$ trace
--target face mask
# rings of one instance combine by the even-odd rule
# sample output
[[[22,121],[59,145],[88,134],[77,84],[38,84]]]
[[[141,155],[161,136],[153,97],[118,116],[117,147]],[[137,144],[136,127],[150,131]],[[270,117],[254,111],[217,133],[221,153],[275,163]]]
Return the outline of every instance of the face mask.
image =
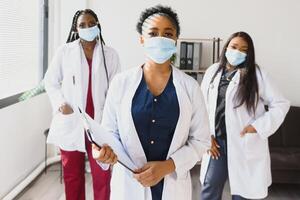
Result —
[[[240,50],[230,49],[228,48],[225,54],[226,57],[228,62],[233,66],[237,66],[243,63],[246,59],[247,54],[239,51]]]
[[[163,37],[153,37],[151,38],[145,39],[144,44],[144,49],[147,56],[156,63],[161,64],[165,63],[168,59],[169,60],[176,51],[175,41],[172,39],[167,38]]]
[[[78,29],[78,33],[80,38],[86,41],[92,41],[99,35],[100,31],[97,25],[94,26],[89,28],[80,29],[82,28],[80,28]]]

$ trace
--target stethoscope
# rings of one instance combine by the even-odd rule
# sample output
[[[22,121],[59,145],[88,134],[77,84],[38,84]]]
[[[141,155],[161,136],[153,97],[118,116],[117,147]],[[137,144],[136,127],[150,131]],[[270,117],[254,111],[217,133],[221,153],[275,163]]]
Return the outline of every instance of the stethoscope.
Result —
[[[215,87],[215,82],[214,84],[215,79],[220,72],[221,74],[222,69],[218,69],[211,79],[209,85],[207,92],[207,96],[206,96],[208,104],[209,102],[209,98],[210,90],[213,90]],[[232,71],[226,79],[229,81],[232,81],[233,77],[231,77],[233,73],[234,74],[239,70],[237,69],[236,69]],[[235,80],[234,82],[235,86],[237,83]],[[232,78],[229,78],[230,77]]]

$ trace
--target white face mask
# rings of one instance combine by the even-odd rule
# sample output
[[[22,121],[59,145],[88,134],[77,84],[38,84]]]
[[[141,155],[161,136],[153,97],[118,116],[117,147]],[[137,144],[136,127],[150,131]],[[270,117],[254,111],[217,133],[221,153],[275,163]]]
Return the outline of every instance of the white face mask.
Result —
[[[78,28],[78,33],[80,38],[86,41],[93,41],[100,33],[100,31],[97,25],[94,26],[89,28],[83,28],[85,29]]]
[[[237,66],[243,63],[244,62],[245,62],[247,54],[242,52],[238,50],[227,48],[227,50],[225,54],[226,57],[228,62],[233,66]]]
[[[145,53],[147,56],[148,57],[156,63],[161,64],[165,63],[165,62],[171,58],[174,53],[176,53],[176,42],[172,39],[167,38],[163,37],[151,37],[153,38],[148,38],[144,40],[144,47]]]

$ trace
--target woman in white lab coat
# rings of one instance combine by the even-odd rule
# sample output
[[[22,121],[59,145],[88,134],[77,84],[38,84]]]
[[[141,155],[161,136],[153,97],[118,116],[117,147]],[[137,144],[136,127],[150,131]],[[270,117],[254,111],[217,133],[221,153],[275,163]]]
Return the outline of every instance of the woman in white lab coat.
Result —
[[[168,7],[157,6],[145,10],[141,15],[137,28],[140,35],[140,41],[147,57],[145,64],[117,75],[114,79],[109,90],[103,116],[102,126],[119,140],[137,168],[134,174],[120,165],[116,164],[113,169],[112,188],[112,199],[121,200],[192,200],[192,190],[190,170],[201,158],[203,153],[209,149],[210,142],[208,118],[200,87],[194,79],[172,66],[171,57],[176,51],[176,41],[180,32],[177,14]],[[114,163],[115,159],[113,151],[105,152],[94,147],[95,159],[105,163]]]
[[[211,139],[212,144],[209,153],[203,156],[201,171],[201,181],[203,185],[201,194],[202,200],[220,200],[226,180],[229,179],[229,183],[232,196],[232,199],[259,199],[266,198],[271,181],[270,158],[268,143],[268,137],[273,134],[282,123],[289,108],[289,102],[285,99],[274,85],[268,75],[261,68],[256,65],[255,60],[254,46],[251,38],[246,32],[238,32],[233,34],[225,44],[219,62],[210,67],[205,74],[201,87],[205,100],[209,115]],[[264,109],[267,105],[268,110]]]
[[[118,55],[112,48],[105,46],[101,33],[101,28],[96,14],[90,9],[77,11],[74,16],[67,43],[58,49],[45,76],[45,86],[52,105],[54,114],[47,142],[60,146],[65,186],[66,199],[75,200],[81,200],[85,199],[85,151],[87,153],[90,163],[93,180],[94,199],[102,200],[109,199],[110,189],[110,171],[105,171],[99,168],[97,164],[91,155],[91,144],[87,139],[78,117],[78,107],[85,111],[99,123],[101,122],[102,114],[107,91],[110,82],[120,68]]]

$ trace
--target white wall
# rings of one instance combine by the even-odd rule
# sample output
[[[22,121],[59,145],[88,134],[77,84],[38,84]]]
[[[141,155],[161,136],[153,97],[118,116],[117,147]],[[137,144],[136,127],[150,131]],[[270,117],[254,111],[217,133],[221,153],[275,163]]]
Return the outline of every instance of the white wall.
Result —
[[[51,107],[46,93],[25,101],[0,109],[0,164],[0,200],[3,197],[30,174],[35,168],[43,162],[44,156],[44,144],[45,138],[43,132],[45,129],[49,127],[51,119]],[[50,9],[49,14],[49,61],[50,61],[57,47],[65,42],[71,26],[73,14],[78,10],[86,8],[86,0],[50,0],[49,5]],[[50,153],[53,148],[49,147]]]
[[[19,183],[44,160],[44,144],[45,138],[43,132],[49,125],[51,116],[50,105],[46,93],[35,97],[29,100],[18,103],[2,109],[0,111],[0,151],[1,155],[0,160],[0,199]]]
[[[49,61],[51,61],[51,57],[52,59],[54,53],[57,48],[58,47],[66,42],[72,23],[72,20],[74,15],[76,11],[81,10],[87,8],[87,0],[49,0],[49,8],[50,6],[49,15]]]
[[[182,30],[181,37],[200,38],[205,38],[220,37],[226,40],[233,32],[242,30],[248,32],[253,38],[256,50],[257,61],[260,66],[268,71],[284,94],[294,105],[300,106],[300,55],[300,28],[299,24],[300,14],[300,0],[290,0],[286,1],[278,0],[253,0],[249,1],[231,0],[222,1],[216,0],[187,0],[183,1],[157,0],[146,1],[134,0],[127,1],[119,0],[102,1],[88,0],[90,8],[94,9],[98,14],[102,26],[104,38],[107,44],[113,47],[119,52],[123,68],[127,68],[137,66],[144,62],[144,58],[138,40],[138,35],[135,30],[135,26],[141,11],[146,8],[157,4],[170,5],[178,12]]]

